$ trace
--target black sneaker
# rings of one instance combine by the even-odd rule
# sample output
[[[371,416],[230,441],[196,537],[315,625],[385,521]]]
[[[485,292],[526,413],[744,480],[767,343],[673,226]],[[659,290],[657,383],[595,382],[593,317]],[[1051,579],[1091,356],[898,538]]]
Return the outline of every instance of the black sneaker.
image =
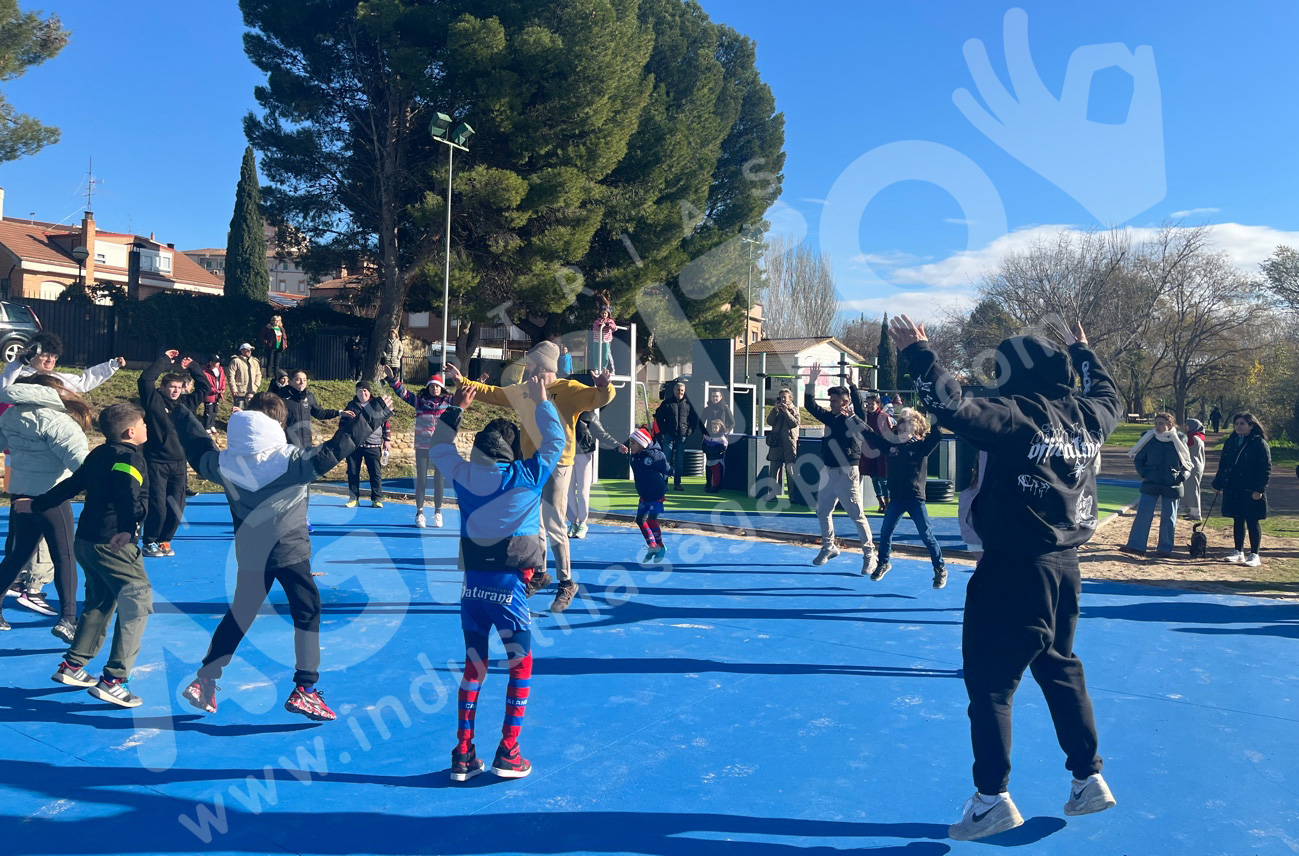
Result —
[[[39,591],[23,591],[17,598],[17,603],[25,608],[46,616],[54,616],[58,614],[58,611],[49,605],[44,594]]]
[[[103,675],[97,684],[88,689],[89,694],[99,699],[122,707],[133,708],[142,705],[142,699],[130,692],[127,682],[123,680],[115,680]]]
[[[551,583],[553,578],[545,571],[534,571],[531,578],[526,584],[525,588],[526,596],[530,597]]]
[[[456,782],[465,782],[485,771],[485,762],[477,757],[475,748],[471,743],[467,752],[463,753],[453,749],[450,779]]]
[[[8,631],[12,629],[12,627],[4,618],[2,609],[0,612],[0,631]]]
[[[945,567],[940,566],[934,569],[933,580],[933,589],[941,589],[945,587],[948,577]]]
[[[874,571],[870,574],[870,578],[874,581],[880,581],[891,569],[891,560],[886,558],[879,561]]]
[[[182,693],[182,697],[195,707],[208,713],[214,713],[218,710],[214,692],[220,688],[216,685],[215,679],[197,677]]]
[[[496,754],[492,767],[492,771],[496,776],[504,778],[520,778],[527,777],[532,769],[529,761],[523,759],[517,744],[507,750],[504,744],[499,745]]]
[[[59,667],[52,677],[53,682],[71,686],[87,688],[95,685],[99,682],[82,668],[73,666],[65,661],[60,663]]]
[[[576,594],[576,584],[571,580],[559,582],[556,596],[550,608],[552,613],[565,611],[570,605]]]
[[[77,624],[74,620],[61,618],[51,630],[52,634],[66,643],[71,644],[75,636]]]

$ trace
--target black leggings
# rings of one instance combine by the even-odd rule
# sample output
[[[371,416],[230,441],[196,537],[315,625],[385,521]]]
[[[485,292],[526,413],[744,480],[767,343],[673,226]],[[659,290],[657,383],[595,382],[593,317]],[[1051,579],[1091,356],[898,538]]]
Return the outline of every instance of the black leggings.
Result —
[[[1233,528],[1234,546],[1237,551],[1242,551],[1246,533],[1248,532],[1251,553],[1258,554],[1261,543],[1261,528],[1260,521],[1241,518],[1233,518]]]
[[[19,575],[23,567],[34,555],[41,537],[45,538],[55,569],[55,584],[60,603],[60,618],[76,620],[78,577],[72,545],[73,537],[73,517],[69,501],[43,512],[18,513],[10,506],[9,524],[12,535],[11,547],[0,564],[0,593],[7,592]],[[29,497],[13,496],[13,500]]]
[[[415,448],[416,472],[415,476],[416,502],[417,509],[422,509],[425,503],[429,467],[433,466],[434,504],[435,511],[440,511],[443,504],[445,487],[445,479],[438,469],[430,463],[430,449]]]

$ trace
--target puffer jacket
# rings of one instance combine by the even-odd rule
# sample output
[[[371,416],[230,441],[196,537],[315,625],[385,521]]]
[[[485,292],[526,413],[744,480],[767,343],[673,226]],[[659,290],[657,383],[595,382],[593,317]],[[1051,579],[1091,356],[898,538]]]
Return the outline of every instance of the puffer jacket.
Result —
[[[0,400],[13,405],[0,416],[0,448],[9,449],[7,458],[12,468],[9,488],[11,495],[38,496],[49,491],[60,481],[79,468],[89,451],[86,435],[68,413],[57,392],[49,387],[28,383],[16,383],[0,391]]]
[[[698,427],[698,416],[695,410],[687,398],[678,399],[672,397],[665,400],[660,404],[655,413],[655,419],[660,432],[670,437],[679,438],[689,437]]]
[[[263,374],[259,360],[252,356],[245,358],[239,353],[230,358],[227,370],[229,377],[231,394],[237,397],[250,396],[257,393],[263,378]]]
[[[1134,458],[1135,469],[1142,479],[1140,493],[1172,499],[1184,496],[1183,484],[1190,474],[1189,467],[1183,465],[1172,441],[1161,441],[1153,437],[1141,448]],[[1185,436],[1177,431],[1177,435],[1185,444]]]
[[[438,420],[451,402],[452,394],[445,392],[440,396],[430,395],[427,386],[417,392],[410,391],[398,378],[390,378],[386,381],[399,397],[414,408],[416,416],[414,427],[414,445],[416,449],[430,449]]]

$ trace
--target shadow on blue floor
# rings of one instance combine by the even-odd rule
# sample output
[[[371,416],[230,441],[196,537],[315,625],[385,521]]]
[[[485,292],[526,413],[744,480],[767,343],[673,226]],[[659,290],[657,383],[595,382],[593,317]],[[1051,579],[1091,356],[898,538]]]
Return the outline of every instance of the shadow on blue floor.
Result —
[[[321,687],[340,721],[314,724],[283,711],[293,666],[291,625],[282,593],[274,594],[220,682],[217,714],[201,715],[180,698],[226,605],[232,574],[228,513],[218,496],[192,501],[172,559],[149,560],[157,606],[131,686],[146,704],[126,712],[49,681],[61,651],[47,632],[52,621],[9,605],[14,631],[0,635],[0,836],[5,854],[542,854],[593,853],[725,856],[861,853],[927,856],[1018,846],[1033,854],[1124,853],[1291,853],[1299,828],[1292,781],[1299,742],[1299,668],[1293,665],[1299,606],[1095,581],[1086,583],[1076,649],[1086,664],[1116,809],[1094,817],[1063,818],[1068,779],[1041,694],[1028,678],[1016,698],[1013,794],[1028,822],[1019,829],[977,844],[945,839],[972,787],[960,650],[961,612],[968,569],[954,567],[947,589],[932,590],[927,559],[895,559],[893,572],[877,583],[861,577],[859,553],[812,568],[813,548],[668,533],[668,564],[641,566],[644,543],[631,527],[598,525],[571,549],[582,593],[563,616],[548,613],[551,591],[533,598],[536,667],[520,745],[535,767],[532,777],[511,782],[486,774],[460,786],[447,779],[461,665],[454,511],[443,529],[415,530],[407,507],[345,509],[338,497],[313,497],[314,563],[323,598]],[[495,658],[480,699],[477,740],[480,755],[491,757],[503,715],[504,672]]]

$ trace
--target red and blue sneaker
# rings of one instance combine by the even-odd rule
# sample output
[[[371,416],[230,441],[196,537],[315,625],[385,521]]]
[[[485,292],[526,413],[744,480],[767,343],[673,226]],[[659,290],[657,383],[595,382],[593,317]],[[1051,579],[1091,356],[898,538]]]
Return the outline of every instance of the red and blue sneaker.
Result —
[[[198,677],[182,692],[182,697],[195,707],[207,713],[214,713],[218,710],[215,695],[218,688],[215,679]]]
[[[301,686],[296,686],[284,704],[286,710],[303,715],[310,719],[317,721],[333,721],[338,717],[333,710],[328,707],[323,698],[323,694],[314,688],[310,690]]]
[[[504,778],[522,778],[528,776],[532,770],[530,762],[522,758],[517,743],[508,748],[502,742],[498,747],[492,767],[492,771],[496,776]]]

